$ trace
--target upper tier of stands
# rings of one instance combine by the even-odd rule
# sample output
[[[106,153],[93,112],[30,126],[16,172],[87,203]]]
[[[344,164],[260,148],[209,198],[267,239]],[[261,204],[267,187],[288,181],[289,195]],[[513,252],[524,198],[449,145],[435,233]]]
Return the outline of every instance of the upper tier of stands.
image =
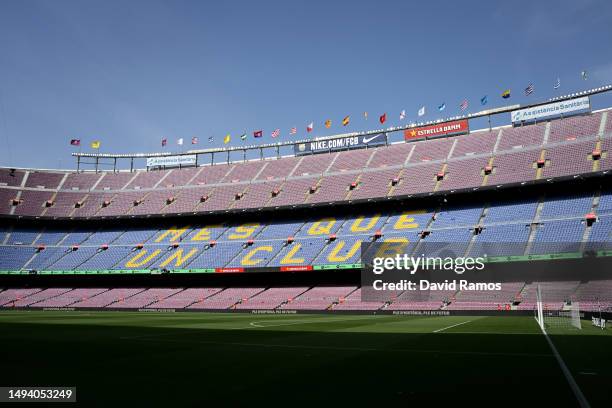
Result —
[[[74,217],[132,216],[154,214],[179,214],[251,209],[373,199],[494,186],[611,170],[612,158],[609,153],[612,142],[612,116],[606,111],[519,127],[507,127],[473,132],[467,135],[409,143],[399,143],[376,148],[236,163],[208,165],[192,168],[151,171],[82,173],[16,169],[0,169],[0,214],[17,216]]]

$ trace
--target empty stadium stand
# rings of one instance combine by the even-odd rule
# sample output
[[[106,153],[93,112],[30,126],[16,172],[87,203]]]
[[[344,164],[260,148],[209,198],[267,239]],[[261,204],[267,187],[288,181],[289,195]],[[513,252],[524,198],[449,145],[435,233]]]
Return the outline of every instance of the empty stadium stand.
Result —
[[[206,213],[358,201],[429,194],[479,188],[488,188],[606,172],[612,168],[612,160],[608,153],[612,140],[612,115],[606,110],[591,114],[554,120],[544,123],[471,132],[466,135],[407,143],[401,142],[375,148],[272,159],[209,165],[192,168],[127,172],[71,172],[18,169],[0,169],[0,215],[61,218],[140,216],[165,214]]]
[[[506,126],[474,131],[466,135],[321,154],[147,171],[73,172],[56,170],[0,169],[0,276],[98,276],[227,275],[246,272],[301,272],[355,270],[361,267],[361,243],[401,241],[413,254],[429,243],[454,243],[465,255],[526,258],[579,254],[612,249],[612,197],[608,172],[612,167],[612,117],[605,111],[515,127]],[[279,312],[306,311],[346,312],[459,311],[533,311],[538,284],[556,295],[545,299],[548,310],[564,310],[577,295],[582,299],[581,310],[592,311],[611,307],[612,280],[559,282],[537,281],[504,282],[498,292],[432,291],[424,298],[416,298],[407,291],[399,291],[375,302],[365,302],[357,280],[338,284],[300,283],[276,285],[212,283],[208,286],[152,285],[141,279],[130,285],[74,285],[36,285],[18,288],[0,282],[0,308],[51,308],[129,310],[240,311],[258,310]]]
[[[612,307],[607,291],[612,290],[612,281],[591,282],[538,282],[528,283],[520,282],[504,284],[502,291],[495,293],[456,291],[433,291],[428,301],[413,301],[408,292],[401,292],[384,302],[365,302],[361,300],[361,287],[332,287],[328,286],[267,288],[155,288],[117,289],[99,288],[7,289],[0,292],[0,308],[4,310],[14,308],[49,308],[94,309],[101,308],[110,310],[139,309],[223,310],[334,311],[470,310],[519,310],[532,311],[535,306],[535,288],[538,284],[554,295],[544,303],[547,310],[562,310],[574,294],[581,296],[581,311],[595,311]]]
[[[500,243],[489,255],[498,256],[577,252],[586,249],[590,242],[611,243],[612,192],[607,189],[568,195],[563,193],[535,195],[528,198],[455,205],[441,203],[434,208],[422,208],[406,204],[391,211],[343,216],[312,216],[296,220],[262,221],[255,219],[235,224],[178,224],[172,227],[146,228],[128,228],[82,227],[75,229],[9,227],[0,236],[0,271],[133,271],[159,269],[199,271],[212,268],[250,268],[350,264],[359,264],[360,243],[402,238],[415,245],[424,242],[444,242],[463,243],[465,248],[478,243]]]

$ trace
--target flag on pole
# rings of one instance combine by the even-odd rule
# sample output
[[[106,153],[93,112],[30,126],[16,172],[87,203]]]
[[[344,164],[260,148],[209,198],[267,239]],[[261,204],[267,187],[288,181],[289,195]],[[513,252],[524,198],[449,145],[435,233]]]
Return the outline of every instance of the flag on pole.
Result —
[[[292,135],[297,133],[297,127],[294,127],[290,129],[290,134]]]
[[[198,137],[192,137],[191,144],[194,145],[192,144],[197,144],[199,140]]]
[[[80,146],[81,142],[80,139],[71,139],[70,141],[70,145],[75,146]]]
[[[587,72],[588,71],[585,70],[581,71],[581,77],[583,80],[587,80],[588,76]]]
[[[263,132],[262,130],[258,130],[253,132],[253,136],[256,138],[261,138],[263,136]]]
[[[404,111],[403,109],[400,113],[400,120],[404,120],[406,115],[405,109]]]
[[[481,105],[485,106],[488,102],[488,98],[486,94],[485,96],[483,96],[480,100]]]
[[[280,134],[280,129],[275,129],[275,130],[271,132],[272,139],[273,138],[275,138],[279,136]]]
[[[418,111],[418,116],[420,117],[425,115],[425,110],[426,112],[425,106],[422,106]]]
[[[467,99],[465,99],[461,102],[460,107],[461,111],[465,111],[468,107],[469,105]]]
[[[553,87],[555,88],[553,89],[559,89],[561,84],[560,82],[560,78],[558,77]]]
[[[247,134],[245,131],[244,133],[240,135],[240,139],[243,141],[247,139]]]
[[[93,149],[99,149],[101,144],[100,141],[95,140],[91,142],[90,147]]]
[[[314,123],[312,122],[309,124],[308,124],[306,129],[308,133],[312,132],[314,127]]]
[[[384,124],[386,121],[386,113],[385,113],[379,117],[379,120],[381,124]]]
[[[506,90],[501,94],[502,98],[507,99],[511,96],[511,91],[512,90],[508,89]]]
[[[325,121],[325,126],[326,128],[330,128],[332,123],[333,122],[329,119]]]
[[[365,119],[366,121],[368,118],[368,112],[366,111],[365,110],[363,114]]]
[[[524,90],[525,96],[528,96],[534,92],[534,88],[533,84],[529,84]]]
[[[442,103],[442,104],[438,106],[438,109],[440,112],[445,110],[446,106],[445,103]]]
[[[183,138],[179,138],[177,141],[177,145],[183,145]]]
[[[167,138],[162,138],[161,142],[161,146],[164,147],[167,145]]]
[[[347,126],[350,122],[350,115],[348,115],[343,118],[342,123],[343,126]]]
[[[223,142],[225,143],[223,144],[228,144],[231,140],[231,134],[228,133],[224,138]]]

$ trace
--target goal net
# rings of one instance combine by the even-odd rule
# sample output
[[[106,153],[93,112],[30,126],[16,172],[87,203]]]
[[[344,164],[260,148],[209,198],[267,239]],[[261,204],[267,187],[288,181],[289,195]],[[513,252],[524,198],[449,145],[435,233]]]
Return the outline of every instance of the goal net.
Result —
[[[557,329],[566,329],[570,328],[581,329],[579,302],[575,302],[567,301],[546,303],[546,294],[538,284],[536,295],[536,302],[534,311],[536,320],[542,329],[556,328]]]

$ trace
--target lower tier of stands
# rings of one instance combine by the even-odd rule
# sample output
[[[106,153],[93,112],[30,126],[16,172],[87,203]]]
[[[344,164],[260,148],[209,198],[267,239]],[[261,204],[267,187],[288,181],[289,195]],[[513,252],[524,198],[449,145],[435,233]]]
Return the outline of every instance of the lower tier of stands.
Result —
[[[410,294],[401,291],[381,302],[367,302],[361,300],[361,288],[354,286],[337,286],[250,288],[113,288],[49,288],[7,289],[0,291],[0,308],[5,310],[12,308],[61,308],[140,309],[234,310],[252,310],[355,311],[450,310],[534,310],[536,299],[536,286],[540,287],[546,298],[544,306],[545,310],[562,310],[577,301],[581,311],[609,311],[612,307],[612,280],[584,282],[515,282],[502,284],[502,290],[493,292],[477,291],[431,291],[426,298],[421,297],[418,301],[410,300]]]

